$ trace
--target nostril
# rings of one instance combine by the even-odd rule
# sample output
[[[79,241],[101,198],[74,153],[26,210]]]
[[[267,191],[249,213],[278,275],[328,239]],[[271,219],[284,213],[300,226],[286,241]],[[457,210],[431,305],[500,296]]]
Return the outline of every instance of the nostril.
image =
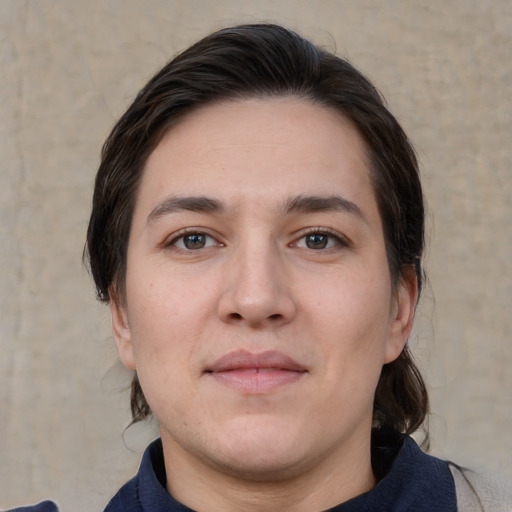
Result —
[[[241,320],[244,318],[241,314],[237,313],[232,313],[228,315],[231,320]],[[278,320],[282,318],[282,315],[278,313],[277,314],[273,314],[268,317],[269,320]]]

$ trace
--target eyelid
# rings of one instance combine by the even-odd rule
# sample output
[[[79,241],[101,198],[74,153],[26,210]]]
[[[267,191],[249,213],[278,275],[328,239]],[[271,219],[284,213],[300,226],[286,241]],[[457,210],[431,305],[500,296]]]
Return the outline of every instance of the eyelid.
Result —
[[[314,226],[314,227],[304,228],[294,234],[295,235],[294,240],[290,245],[293,246],[298,246],[298,242],[305,237],[309,235],[320,234],[324,234],[336,240],[337,246],[342,247],[350,247],[352,244],[350,240],[344,235],[338,231],[331,228]],[[324,250],[335,249],[335,246]]]
[[[216,241],[214,245],[221,247],[225,245],[220,239],[219,234],[213,234],[210,229],[202,227],[187,227],[174,232],[166,237],[164,239],[160,245],[163,248],[173,248],[178,251],[189,252],[196,252],[191,249],[184,249],[176,246],[176,242],[180,239],[188,235],[197,234],[202,234]],[[326,227],[316,226],[304,228],[294,233],[294,240],[288,245],[296,246],[300,240],[309,235],[320,234],[324,234],[336,240],[338,247],[350,247],[352,244],[348,237],[336,230]],[[323,250],[335,249],[335,247]],[[197,251],[202,250],[197,248]],[[209,246],[202,249],[210,247]]]
[[[188,228],[183,228],[173,233],[166,237],[160,245],[163,248],[173,248],[178,251],[187,252],[196,252],[192,249],[181,248],[176,245],[177,241],[187,236],[187,235],[200,234],[210,238],[216,242],[213,246],[223,246],[224,244],[219,241],[219,237],[211,233],[211,230],[205,228],[197,227],[186,227]],[[202,249],[206,249],[212,246],[208,246]],[[201,250],[200,248],[195,251]]]

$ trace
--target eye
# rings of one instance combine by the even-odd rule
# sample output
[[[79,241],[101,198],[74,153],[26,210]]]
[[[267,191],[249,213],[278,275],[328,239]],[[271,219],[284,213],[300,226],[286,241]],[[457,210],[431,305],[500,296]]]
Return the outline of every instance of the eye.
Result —
[[[320,231],[315,231],[307,234],[298,239],[294,245],[300,248],[316,250],[322,250],[334,248],[338,246],[345,246],[347,245],[342,238],[331,233]]]
[[[173,246],[179,249],[188,251],[193,250],[198,250],[217,245],[217,243],[215,239],[209,235],[199,232],[191,232],[173,238],[169,244],[169,246]]]

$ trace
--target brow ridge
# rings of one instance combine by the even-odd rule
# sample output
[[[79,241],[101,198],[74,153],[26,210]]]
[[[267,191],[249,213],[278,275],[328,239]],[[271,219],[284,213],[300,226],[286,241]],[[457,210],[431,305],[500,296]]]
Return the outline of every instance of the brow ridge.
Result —
[[[215,199],[203,196],[172,196],[165,199],[161,202],[152,210],[148,216],[147,221],[149,223],[161,217],[184,210],[202,213],[218,213],[223,212],[224,208],[221,202]]]
[[[284,209],[285,213],[308,213],[334,211],[341,211],[355,215],[367,223],[366,217],[358,205],[351,201],[338,195],[317,196],[315,195],[299,195],[291,198],[286,201]]]
[[[286,214],[297,213],[309,213],[335,211],[340,211],[355,215],[367,223],[367,220],[363,212],[358,205],[351,201],[338,195],[329,195],[323,196],[301,195],[294,196],[285,201],[283,210]],[[204,196],[172,196],[165,199],[156,206],[148,215],[147,222],[150,223],[159,218],[171,214],[176,213],[183,210],[201,213],[222,213],[225,209],[223,203],[216,199]]]

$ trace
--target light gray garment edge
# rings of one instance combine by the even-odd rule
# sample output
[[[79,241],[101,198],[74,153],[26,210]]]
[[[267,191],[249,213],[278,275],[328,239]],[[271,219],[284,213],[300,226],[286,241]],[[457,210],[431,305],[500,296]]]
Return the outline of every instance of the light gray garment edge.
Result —
[[[450,464],[450,468],[455,482],[458,512],[512,512],[512,484],[500,478],[490,477],[465,469],[460,469],[456,466]]]

